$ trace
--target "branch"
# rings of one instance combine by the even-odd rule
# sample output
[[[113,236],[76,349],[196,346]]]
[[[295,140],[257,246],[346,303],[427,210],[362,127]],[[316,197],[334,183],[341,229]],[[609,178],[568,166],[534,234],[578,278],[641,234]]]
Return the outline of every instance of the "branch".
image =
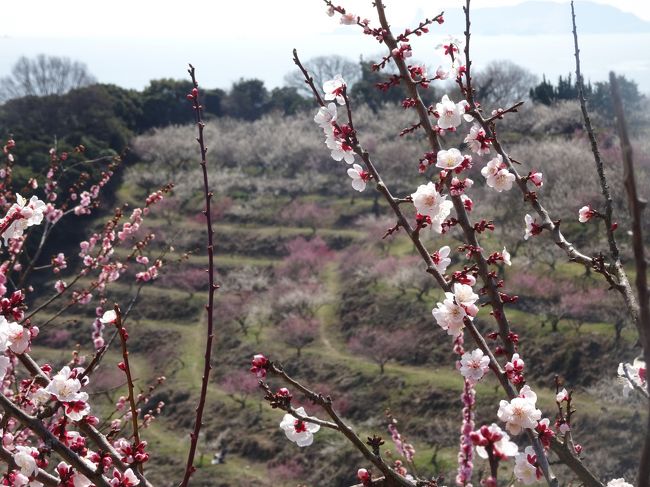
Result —
[[[0,406],[4,409],[5,413],[15,418],[24,426],[32,431],[55,451],[65,461],[73,466],[90,480],[98,487],[111,487],[111,485],[101,473],[92,468],[76,453],[56,438],[44,425],[40,420],[27,414],[5,396],[0,393]]]
[[[634,171],[632,147],[629,138],[617,79],[614,72],[610,72],[610,85],[621,145],[623,164],[623,178],[628,200],[628,204],[632,219],[632,239],[636,270],[636,278],[635,282],[638,294],[639,318],[636,324],[643,349],[646,366],[650,363],[650,311],[649,294],[647,278],[647,263],[645,257],[643,234],[643,218],[642,214],[646,204],[638,195]],[[649,413],[644,443],[638,473],[638,487],[650,487],[650,415]],[[647,404],[650,408],[650,400]]]
[[[129,361],[129,353],[127,347],[128,334],[125,328],[123,327],[121,311],[118,305],[115,303],[114,308],[116,315],[115,325],[120,337],[124,369],[127,378],[128,394],[128,398],[130,406],[133,431],[134,443],[136,447],[140,444],[140,439],[138,425],[138,411],[135,402],[134,388]],[[143,468],[142,463],[138,463],[137,468],[142,474]]]
[[[339,431],[363,454],[366,459],[374,464],[389,480],[386,480],[386,486],[395,487],[413,487],[413,484],[398,474],[384,462],[382,458],[371,451],[367,446],[357,435],[338,415],[333,408],[332,401],[329,397],[325,397],[309,389],[288,375],[281,366],[271,363],[267,370],[274,375],[279,377],[304,395],[315,404],[319,405],[330,417]]]
[[[602,160],[587,108],[584,93],[584,81],[581,73],[577,30],[574,3],[571,2],[572,19],[576,67],[576,79],[578,90],[578,96],[585,126],[587,132],[595,162],[603,197],[605,201],[605,210],[602,214],[605,224],[609,246],[619,286],[619,290],[622,294],[634,323],[639,329],[639,304],[632,290],[629,280],[621,262],[619,250],[614,233],[612,199]]]
[[[110,455],[113,461],[114,466],[123,472],[130,467],[121,460],[121,456],[109,442],[104,435],[93,426],[85,422],[78,422],[79,429],[87,436],[101,449]],[[29,354],[24,353],[16,356],[18,358],[38,384],[45,388],[50,382],[50,380],[37,363],[33,360]],[[134,473],[144,487],[152,487],[151,483],[136,469]]]
[[[489,274],[488,264],[482,253],[476,252],[474,257],[479,267],[479,274],[487,291],[496,321],[499,328],[499,334],[508,357],[511,357],[514,352],[514,345],[509,337],[510,333],[510,326],[504,310],[502,301],[495,280]],[[421,99],[417,84],[413,82],[404,59],[396,58],[395,62],[401,73],[410,96],[414,99],[421,126],[425,130],[432,151],[436,153],[441,149],[437,134],[432,125],[429,116],[428,109]],[[475,231],[460,196],[451,196],[459,223],[463,230],[467,243],[475,247],[480,247]],[[381,25],[384,30],[384,41],[390,50],[397,48],[397,44],[389,26],[382,3],[379,1],[375,3]]]
[[[54,476],[39,468],[36,473],[35,478],[38,481],[49,487],[58,487],[60,484],[60,479]],[[2,446],[0,446],[0,459],[7,464],[10,469],[16,469],[18,468],[14,461],[13,454]]]
[[[203,108],[199,103],[198,86],[195,76],[195,68],[190,64],[189,73],[194,87],[190,95],[194,110],[198,134],[197,141],[199,145],[201,161],[200,165],[202,170],[205,207],[203,213],[206,219],[209,288],[208,293],[208,302],[206,306],[207,318],[207,323],[203,373],[199,400],[196,410],[196,415],[193,430],[190,436],[190,447],[186,463],[184,476],[180,486],[187,487],[191,476],[195,469],[193,464],[199,437],[200,430],[202,426],[202,418],[207,396],[211,366],[210,362],[214,335],[213,313],[214,305],[214,292],[219,287],[215,284],[214,273],[214,251],[211,206],[211,202],[213,195],[209,188],[206,157],[207,149],[204,142],[203,132],[205,124],[202,119],[201,112]]]

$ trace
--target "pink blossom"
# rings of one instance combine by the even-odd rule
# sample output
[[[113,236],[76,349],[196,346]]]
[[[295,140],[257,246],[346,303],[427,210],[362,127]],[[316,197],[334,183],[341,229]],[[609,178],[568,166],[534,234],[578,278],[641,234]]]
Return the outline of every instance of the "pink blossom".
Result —
[[[588,222],[589,221],[596,215],[596,211],[592,209],[591,205],[587,205],[582,207],[579,211],[579,222],[584,223]]]
[[[537,187],[542,187],[543,185],[543,176],[541,172],[535,171],[536,172],[531,172],[528,177],[529,180]]]

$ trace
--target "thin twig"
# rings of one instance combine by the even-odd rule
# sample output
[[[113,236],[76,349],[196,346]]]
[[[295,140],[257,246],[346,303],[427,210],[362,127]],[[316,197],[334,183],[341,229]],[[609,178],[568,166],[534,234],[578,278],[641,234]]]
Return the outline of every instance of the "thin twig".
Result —
[[[130,406],[133,431],[134,442],[135,448],[140,444],[140,440],[138,422],[138,410],[135,401],[134,387],[129,360],[129,354],[127,344],[128,334],[126,330],[123,326],[120,307],[115,303],[114,308],[116,315],[115,325],[120,337],[124,369],[126,375],[128,391],[128,399]],[[143,470],[142,463],[138,463],[137,467],[141,474]]]
[[[208,293],[208,302],[206,306],[207,318],[207,323],[203,373],[199,401],[197,406],[194,427],[190,437],[190,446],[186,463],[184,477],[180,485],[186,487],[195,468],[193,464],[202,423],[202,418],[207,396],[211,366],[211,358],[214,333],[213,317],[214,303],[214,292],[219,287],[215,284],[214,271],[214,251],[211,206],[211,202],[213,195],[209,188],[206,156],[207,150],[204,141],[203,131],[205,125],[202,118],[202,107],[199,102],[198,85],[195,76],[195,69],[190,63],[189,73],[193,84],[192,99],[198,133],[197,141],[199,145],[201,160],[200,164],[203,176],[203,185],[205,204],[204,215],[206,219],[209,288]]]

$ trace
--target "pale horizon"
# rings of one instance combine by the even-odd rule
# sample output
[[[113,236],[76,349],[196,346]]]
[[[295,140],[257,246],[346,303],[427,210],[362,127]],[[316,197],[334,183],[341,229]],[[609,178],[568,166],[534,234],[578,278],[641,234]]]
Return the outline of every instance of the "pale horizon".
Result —
[[[283,11],[274,3],[252,0],[246,4],[246,17],[241,14],[241,3],[225,2],[195,2],[191,12],[179,9],[177,3],[168,0],[157,2],[154,10],[149,2],[128,2],[117,0],[108,4],[75,0],[57,3],[38,0],[13,7],[12,22],[0,27],[0,77],[9,74],[11,67],[21,55],[32,57],[40,53],[67,57],[84,62],[99,82],[116,84],[126,88],[143,89],[151,79],[164,78],[183,79],[188,61],[196,66],[204,86],[228,89],[239,78],[260,78],[270,88],[282,85],[285,74],[292,70],[291,51],[295,46],[305,60],[316,56],[338,54],[353,60],[380,56],[383,47],[354,27],[340,25],[337,19],[325,15],[323,2],[290,0],[283,2]],[[477,69],[497,59],[508,59],[525,67],[538,76],[545,75],[553,80],[574,70],[572,37],[569,30],[564,34],[525,36],[494,35],[473,37],[473,60]],[[650,92],[650,33],[596,35],[584,34],[580,36],[585,77],[592,81],[605,80],[610,69],[636,81],[643,92]],[[387,0],[387,11],[395,28],[411,27],[416,19],[434,15],[439,11],[456,7],[465,2],[453,1],[401,0],[397,9],[397,2]],[[431,28],[431,33],[413,41],[416,58],[431,67],[442,61],[433,48],[448,33],[447,24]],[[612,6],[650,22],[650,4],[631,0],[593,0],[593,3]],[[350,11],[375,21],[370,0],[352,0],[340,3]],[[525,2],[514,0],[477,0],[472,3],[474,9],[517,5]],[[565,26],[570,20],[567,0],[547,0],[567,5],[567,16],[557,20]],[[582,2],[577,1],[579,27]],[[634,43],[634,49],[620,49]]]

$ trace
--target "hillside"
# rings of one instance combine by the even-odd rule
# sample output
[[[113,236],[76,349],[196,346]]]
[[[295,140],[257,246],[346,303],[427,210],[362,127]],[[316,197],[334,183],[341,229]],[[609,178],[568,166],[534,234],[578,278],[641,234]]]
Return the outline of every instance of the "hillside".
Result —
[[[455,475],[462,381],[454,366],[451,339],[437,326],[430,313],[442,294],[432,286],[404,235],[380,238],[394,223],[370,187],[362,195],[353,191],[342,163],[332,162],[308,113],[286,118],[271,114],[257,121],[211,120],[207,128],[211,175],[216,195],[216,263],[220,283],[215,314],[217,329],[207,418],[199,444],[200,466],[195,478],[196,486],[350,486],[363,459],[341,437],[327,430],[317,433],[314,446],[302,449],[287,441],[278,426],[283,413],[269,408],[248,369],[252,355],[260,352],[282,363],[295,377],[321,393],[331,395],[336,407],[363,438],[376,433],[386,439],[385,449],[396,455],[386,427],[386,409],[398,419],[400,431],[417,449],[415,461],[419,473],[442,474],[451,483]],[[492,252],[506,245],[513,255],[513,267],[502,270],[508,288],[520,298],[507,308],[527,362],[529,381],[539,393],[544,415],[554,417],[555,373],[575,392],[574,438],[583,446],[587,465],[604,478],[632,477],[636,459],[625,453],[639,449],[640,438],[632,433],[644,421],[633,399],[622,399],[615,377],[617,364],[638,354],[634,329],[619,318],[617,299],[597,276],[570,262],[546,238],[523,242],[523,208],[517,195],[488,192],[477,163],[471,176],[476,183],[472,194],[488,203],[474,215],[496,220],[496,231],[482,235],[481,244]],[[146,468],[156,485],[176,485],[182,468],[201,377],[207,259],[196,168],[188,162],[197,159],[192,125],[160,129],[132,141],[137,161],[126,167],[116,199],[137,207],[156,185],[175,181],[174,195],[152,211],[142,232],[155,232],[154,250],[172,247],[158,281],[144,287],[128,323],[137,387],[143,390],[159,376],[167,376],[164,384],[153,391],[145,411],[164,401],[163,413],[141,434],[157,454]],[[515,159],[544,172],[546,183],[539,195],[556,197],[551,208],[572,240],[595,251],[603,247],[599,228],[577,224],[577,208],[599,197],[595,176],[586,176],[592,164],[583,134],[574,130],[577,108],[569,103],[551,112],[540,106],[521,113],[523,123],[506,125],[503,135]],[[424,180],[416,172],[421,149],[393,134],[409,123],[400,108],[386,107],[377,114],[361,108],[360,134],[396,194],[408,193]],[[90,353],[90,324],[95,313],[91,310],[55,322],[42,331],[37,351],[62,364],[70,358],[67,351],[77,343]],[[119,374],[104,365],[91,387],[108,414],[124,389]],[[495,405],[502,394],[491,376],[478,386],[477,422],[496,422]],[[125,306],[136,292],[129,280],[111,285],[109,297]],[[637,138],[641,181],[647,181],[649,165],[647,138]],[[617,148],[604,144],[615,189],[622,185],[616,168]],[[454,233],[428,237],[431,247],[457,246]],[[482,331],[493,326],[485,309],[477,317]],[[224,464],[211,465],[214,453],[226,451]],[[464,257],[454,250],[452,268],[462,268]],[[622,193],[617,193],[616,208],[624,226]],[[320,414],[311,404],[303,404],[309,414]],[[477,470],[486,469],[486,463],[476,460]],[[630,248],[624,241],[624,254],[629,260]],[[165,158],[162,147],[174,148]],[[581,169],[565,172],[566,165]]]

